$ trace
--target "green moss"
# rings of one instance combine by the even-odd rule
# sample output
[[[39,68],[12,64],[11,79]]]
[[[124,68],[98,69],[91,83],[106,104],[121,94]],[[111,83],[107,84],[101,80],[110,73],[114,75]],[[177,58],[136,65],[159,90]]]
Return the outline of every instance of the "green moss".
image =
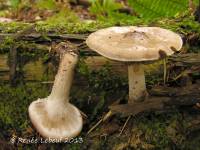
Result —
[[[3,33],[15,33],[24,29],[31,24],[27,23],[19,22],[12,22],[10,23],[0,23],[0,31]]]
[[[192,33],[199,33],[200,35],[200,25],[196,20],[195,22],[194,16],[190,16],[187,12],[186,14],[181,15],[171,19],[164,19],[155,21],[155,23],[156,23],[160,26],[174,31],[177,32],[181,33],[187,35],[185,34]]]
[[[48,87],[43,86],[45,85],[30,83],[25,85],[20,85],[18,86],[13,88],[8,85],[4,84],[1,83],[0,90],[0,121],[1,129],[0,136],[6,138],[10,138],[11,134],[17,132],[19,136],[24,131],[30,126],[30,124],[27,112],[28,107],[31,102],[39,98],[40,97],[41,98],[47,96],[49,92]]]
[[[3,42],[0,43],[0,52],[1,54],[6,53],[8,53],[11,47],[11,46],[16,44],[13,39],[14,38],[9,37],[5,37],[3,41]]]
[[[57,6],[56,8],[56,4],[54,0],[38,0],[36,3],[37,8],[42,9],[52,10],[56,10]]]

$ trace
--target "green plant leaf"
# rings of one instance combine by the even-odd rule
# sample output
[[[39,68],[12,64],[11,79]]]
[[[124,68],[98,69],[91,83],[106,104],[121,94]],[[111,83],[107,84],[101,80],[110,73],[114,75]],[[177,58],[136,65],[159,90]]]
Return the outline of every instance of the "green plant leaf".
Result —
[[[173,17],[179,13],[184,12],[188,10],[188,0],[152,0],[128,0],[129,5],[133,8],[133,9],[141,18],[146,19],[150,19],[164,17]]]

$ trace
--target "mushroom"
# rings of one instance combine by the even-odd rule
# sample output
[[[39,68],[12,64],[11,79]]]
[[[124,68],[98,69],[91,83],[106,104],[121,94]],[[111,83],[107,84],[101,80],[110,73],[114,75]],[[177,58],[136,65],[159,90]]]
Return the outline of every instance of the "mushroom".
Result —
[[[0,17],[0,23],[8,23],[13,22],[13,20],[9,18]]]
[[[61,63],[60,61],[58,72],[55,78],[54,84],[52,88],[51,94],[47,97],[42,99],[39,99],[31,103],[28,110],[30,119],[32,123],[36,129],[43,137],[53,139],[63,140],[74,137],[78,135],[82,129],[83,122],[81,114],[79,110],[73,105],[69,103],[69,96],[73,78],[74,70],[78,60],[78,56],[74,50],[66,50],[66,46],[62,52],[61,57]]]
[[[145,78],[144,73],[143,67],[143,63],[150,63],[153,61],[161,59],[173,54],[175,51],[179,51],[182,46],[182,41],[181,37],[177,34],[171,31],[157,27],[144,27],[129,26],[125,27],[111,27],[99,30],[89,35],[86,41],[87,45],[93,50],[105,57],[116,61],[125,62],[128,66],[129,93],[129,98],[128,103],[133,103],[145,100],[147,98],[148,94],[146,90]]]

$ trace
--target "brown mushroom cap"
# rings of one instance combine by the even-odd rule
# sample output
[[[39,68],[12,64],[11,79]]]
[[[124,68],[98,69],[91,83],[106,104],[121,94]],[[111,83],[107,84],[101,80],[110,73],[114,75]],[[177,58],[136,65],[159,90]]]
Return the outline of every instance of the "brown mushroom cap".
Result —
[[[182,46],[182,41],[181,37],[177,34],[171,31],[157,27],[143,27],[130,26],[126,27],[112,27],[104,29],[99,30],[89,35],[86,41],[87,44],[90,48],[103,56],[113,60],[128,62],[137,62],[144,61],[157,60],[173,54],[175,51],[179,51]]]

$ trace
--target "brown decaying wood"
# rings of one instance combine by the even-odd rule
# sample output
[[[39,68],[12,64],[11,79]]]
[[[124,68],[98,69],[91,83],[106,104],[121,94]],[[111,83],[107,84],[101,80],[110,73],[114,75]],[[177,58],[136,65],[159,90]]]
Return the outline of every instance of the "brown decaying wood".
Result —
[[[174,88],[170,87],[171,88],[163,87],[154,88],[154,89],[150,91],[151,95],[148,100],[139,103],[131,104],[124,104],[120,105],[110,106],[111,111],[115,112],[116,113],[122,113],[125,115],[132,115],[134,116],[140,113],[146,112],[163,110],[167,110],[174,107],[175,106],[183,106],[194,105],[199,102],[200,102],[200,83],[197,83],[190,86],[184,87],[178,87]]]
[[[9,61],[9,65],[10,71],[9,76],[10,84],[13,86],[15,86],[16,82],[15,84],[16,73],[17,61],[17,49],[14,45],[10,50],[10,54],[9,52],[10,57],[8,58],[10,58]]]

